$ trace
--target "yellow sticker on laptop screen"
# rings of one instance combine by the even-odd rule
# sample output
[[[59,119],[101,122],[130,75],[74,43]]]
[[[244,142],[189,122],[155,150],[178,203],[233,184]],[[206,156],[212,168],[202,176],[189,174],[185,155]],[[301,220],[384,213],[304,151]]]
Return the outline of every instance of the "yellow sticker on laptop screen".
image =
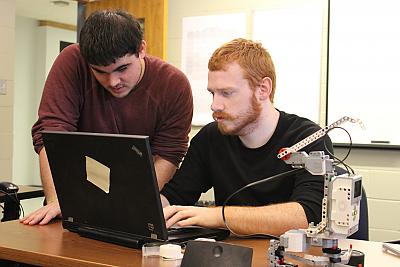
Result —
[[[106,193],[109,193],[110,181],[110,168],[109,168],[101,163],[87,156],[85,156],[86,160],[86,166],[87,180],[102,190]]]

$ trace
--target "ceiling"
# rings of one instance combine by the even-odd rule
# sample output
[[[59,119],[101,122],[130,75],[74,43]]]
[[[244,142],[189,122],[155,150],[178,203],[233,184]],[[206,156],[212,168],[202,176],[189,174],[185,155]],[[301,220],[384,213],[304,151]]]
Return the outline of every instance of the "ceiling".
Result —
[[[26,17],[33,18],[39,20],[46,20],[75,25],[77,24],[77,8],[78,2],[73,0],[62,0],[70,5],[66,6],[58,6],[53,4],[51,0],[16,0],[16,15]]]

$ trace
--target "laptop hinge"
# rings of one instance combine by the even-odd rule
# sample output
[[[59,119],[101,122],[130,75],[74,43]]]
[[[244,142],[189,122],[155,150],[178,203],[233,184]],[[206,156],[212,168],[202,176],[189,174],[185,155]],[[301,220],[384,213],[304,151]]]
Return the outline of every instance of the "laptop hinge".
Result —
[[[135,237],[129,236],[125,234],[113,232],[105,231],[89,227],[78,227],[77,232],[80,236],[98,240],[101,241],[112,243],[128,247],[135,248],[141,248],[144,243],[146,243],[146,239],[144,238]]]

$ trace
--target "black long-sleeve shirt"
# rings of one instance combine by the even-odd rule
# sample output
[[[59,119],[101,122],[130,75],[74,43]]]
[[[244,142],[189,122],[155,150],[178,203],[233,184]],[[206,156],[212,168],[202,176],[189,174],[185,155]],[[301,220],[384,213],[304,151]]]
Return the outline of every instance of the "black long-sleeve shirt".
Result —
[[[216,205],[221,205],[229,195],[247,184],[278,174],[291,170],[292,167],[276,157],[280,149],[291,146],[319,130],[319,126],[307,119],[280,111],[280,117],[275,131],[268,142],[259,148],[252,149],[245,147],[237,136],[222,135],[219,131],[215,122],[209,124],[202,128],[198,134],[192,139],[188,152],[180,168],[172,179],[163,189],[161,193],[168,199],[171,205],[193,205],[198,199],[202,193],[214,187],[214,192]],[[260,206],[274,203],[297,202],[303,207],[308,221],[318,223],[321,219],[321,205],[323,194],[323,176],[316,176],[306,172],[290,177],[280,178],[246,189],[231,199],[228,205]],[[327,154],[324,142],[329,150],[333,151],[331,140],[326,136],[302,149],[308,153],[312,151],[323,151]]]

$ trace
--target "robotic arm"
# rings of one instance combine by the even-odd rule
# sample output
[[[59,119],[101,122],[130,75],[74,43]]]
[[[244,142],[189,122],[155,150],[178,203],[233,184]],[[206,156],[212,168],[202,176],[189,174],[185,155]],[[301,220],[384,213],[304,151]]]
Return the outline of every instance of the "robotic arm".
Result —
[[[282,148],[277,157],[282,159],[294,168],[304,168],[313,175],[324,175],[324,196],[322,202],[322,221],[316,225],[310,223],[308,229],[291,230],[280,236],[280,240],[270,240],[269,256],[270,266],[277,267],[297,266],[290,263],[285,263],[284,258],[287,257],[301,261],[314,266],[346,266],[350,258],[352,252],[351,248],[343,252],[338,246],[338,240],[346,238],[358,230],[360,204],[362,187],[362,179],[361,175],[351,174],[336,175],[334,163],[332,159],[322,151],[318,151],[310,152],[309,156],[306,152],[297,152],[301,149],[325,135],[329,130],[347,121],[361,123],[359,120],[348,117],[344,117],[339,120],[313,134],[289,148]],[[322,247],[322,256],[315,256],[307,254],[300,256],[294,253],[301,252],[305,252],[312,246]]]

